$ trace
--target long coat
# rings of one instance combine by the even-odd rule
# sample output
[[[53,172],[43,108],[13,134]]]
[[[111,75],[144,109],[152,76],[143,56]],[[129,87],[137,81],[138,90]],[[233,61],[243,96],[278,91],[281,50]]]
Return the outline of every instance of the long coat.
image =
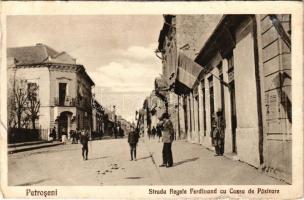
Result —
[[[140,134],[136,131],[131,131],[128,135],[128,143],[133,144],[134,144],[138,143],[139,135]]]
[[[172,143],[174,138],[174,130],[173,125],[170,119],[165,119],[163,125],[162,137],[163,143]]]

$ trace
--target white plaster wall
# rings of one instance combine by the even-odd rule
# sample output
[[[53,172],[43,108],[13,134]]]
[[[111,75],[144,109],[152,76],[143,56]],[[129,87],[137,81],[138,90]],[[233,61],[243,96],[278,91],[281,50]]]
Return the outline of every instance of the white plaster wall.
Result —
[[[220,82],[218,78],[219,78],[219,71],[217,67],[214,67],[212,71],[213,75],[214,73],[213,80],[214,96],[214,109],[215,115],[219,108],[220,110],[221,108],[221,87]]]
[[[239,159],[255,166],[259,166],[258,135],[258,126],[257,101],[255,71],[254,51],[254,47],[252,31],[247,30],[252,30],[251,25],[246,28],[242,28],[236,33],[237,41],[239,41],[236,45],[234,52],[235,85],[236,99],[237,121],[236,139],[237,147],[237,152]]]
[[[67,89],[67,96],[76,97],[77,95],[77,84],[76,73],[74,72],[56,71],[51,71],[51,80],[50,80],[52,84],[51,85],[51,102],[54,102],[54,97],[59,97],[59,82],[62,81],[68,82]]]
[[[199,123],[200,127],[199,136],[199,143],[201,144],[203,143],[204,135],[204,123],[203,119],[204,121],[203,105],[203,97],[202,88],[202,84],[201,81],[198,87],[199,103]]]
[[[208,148],[213,148],[211,142],[210,132],[211,130],[210,110],[210,92],[209,87],[208,78],[210,75],[210,74],[204,79],[205,81],[205,90],[206,112],[206,135],[203,140],[203,146],[207,147]]]
[[[224,148],[225,153],[231,153],[232,151],[232,138],[231,119],[231,107],[230,92],[228,87],[224,87],[225,108],[225,120],[226,125],[225,132],[225,144]],[[224,58],[222,68],[223,66],[223,80],[224,82],[228,83],[228,62],[226,58],[225,60]]]

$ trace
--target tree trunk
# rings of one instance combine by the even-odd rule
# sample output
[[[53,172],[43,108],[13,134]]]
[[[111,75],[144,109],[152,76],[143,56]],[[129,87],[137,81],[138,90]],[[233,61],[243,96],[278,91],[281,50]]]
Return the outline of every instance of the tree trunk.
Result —
[[[18,122],[17,120],[18,128],[21,128],[21,116],[22,115],[18,114],[17,118]]]
[[[32,118],[32,126],[34,130],[36,129],[35,124],[35,118]]]

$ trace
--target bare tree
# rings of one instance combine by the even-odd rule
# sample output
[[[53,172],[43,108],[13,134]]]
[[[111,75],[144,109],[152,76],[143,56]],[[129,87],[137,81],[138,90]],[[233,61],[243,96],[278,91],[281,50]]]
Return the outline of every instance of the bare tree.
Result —
[[[11,111],[10,116],[12,119],[8,120],[15,124],[14,126],[16,126],[16,124],[18,128],[22,128],[24,125],[24,119],[23,119],[25,111],[26,111],[27,107],[27,92],[23,86],[23,84],[24,80],[14,80],[16,81],[13,88],[13,96],[12,103],[13,103]]]
[[[14,85],[12,91],[9,95],[8,99],[9,103],[9,111],[8,120],[10,127],[25,128],[29,128],[30,126],[34,129],[36,129],[35,123],[39,116],[40,105],[40,101],[38,97],[38,92],[39,86],[34,83],[29,83],[25,80],[19,79],[14,80]]]

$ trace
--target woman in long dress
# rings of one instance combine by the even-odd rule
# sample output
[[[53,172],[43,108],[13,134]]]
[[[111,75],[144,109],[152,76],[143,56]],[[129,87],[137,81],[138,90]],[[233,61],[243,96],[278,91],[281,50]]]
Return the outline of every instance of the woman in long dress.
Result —
[[[65,144],[66,144],[67,139],[67,135],[66,130],[65,128],[62,128],[62,143]]]

